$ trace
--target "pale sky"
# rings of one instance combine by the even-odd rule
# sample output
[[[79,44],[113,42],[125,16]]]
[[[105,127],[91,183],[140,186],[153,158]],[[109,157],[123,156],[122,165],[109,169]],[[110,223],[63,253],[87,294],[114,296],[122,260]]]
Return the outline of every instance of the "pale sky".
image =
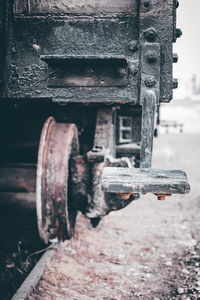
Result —
[[[176,41],[178,42],[174,44],[174,52],[178,53],[179,57],[179,60],[177,64],[174,64],[174,77],[180,78],[184,79],[192,76],[192,74],[197,74],[200,78],[200,0],[179,0],[180,4],[177,12],[178,16],[177,21],[177,27],[181,28],[183,32],[183,36]]]

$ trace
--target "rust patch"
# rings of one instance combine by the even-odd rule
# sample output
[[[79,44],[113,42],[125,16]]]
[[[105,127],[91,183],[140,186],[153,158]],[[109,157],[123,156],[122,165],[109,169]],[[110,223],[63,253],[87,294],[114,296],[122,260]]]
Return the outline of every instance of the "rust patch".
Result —
[[[172,195],[170,194],[154,194],[156,195],[158,200],[165,200],[165,197],[168,197]]]
[[[128,200],[132,194],[133,195],[135,194],[133,193],[117,193],[115,194],[120,195],[123,200]]]
[[[78,136],[77,130],[74,124],[68,124],[56,123],[54,119],[51,117],[46,120],[43,128],[41,136],[38,158],[37,175],[37,186],[36,190],[37,198],[37,211],[39,232],[42,239],[46,244],[51,239],[57,238],[63,240],[72,236],[73,229],[75,222],[76,211],[68,207],[68,191],[69,169],[69,161],[72,155],[77,155],[79,151]]]

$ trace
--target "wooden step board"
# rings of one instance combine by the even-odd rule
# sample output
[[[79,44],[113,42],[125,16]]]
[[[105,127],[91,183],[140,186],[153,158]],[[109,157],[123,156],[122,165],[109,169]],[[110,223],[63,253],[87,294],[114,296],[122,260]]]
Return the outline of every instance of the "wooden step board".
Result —
[[[104,192],[119,193],[143,193],[166,194],[185,194],[190,191],[190,187],[187,178],[186,173],[180,170],[168,170],[146,169],[133,168],[111,167],[104,167],[102,174],[102,189]]]

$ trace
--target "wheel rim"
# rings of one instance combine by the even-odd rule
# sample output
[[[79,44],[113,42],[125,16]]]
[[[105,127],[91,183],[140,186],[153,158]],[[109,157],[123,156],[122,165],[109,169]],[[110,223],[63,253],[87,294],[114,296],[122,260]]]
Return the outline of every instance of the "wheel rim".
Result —
[[[69,180],[69,161],[70,157],[79,153],[78,135],[76,127],[74,124],[68,124],[56,123],[53,117],[49,117],[44,124],[41,135],[38,156],[37,174],[36,193],[38,228],[41,239],[47,244],[52,239],[64,240],[72,237],[75,224],[76,212],[70,199],[69,198],[69,188],[68,184]]]

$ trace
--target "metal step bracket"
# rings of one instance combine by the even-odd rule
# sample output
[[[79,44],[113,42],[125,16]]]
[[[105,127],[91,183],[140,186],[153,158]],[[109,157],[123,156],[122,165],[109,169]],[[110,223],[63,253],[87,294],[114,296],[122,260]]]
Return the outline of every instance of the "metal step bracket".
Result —
[[[109,167],[104,167],[102,174],[102,179],[101,184],[103,192],[116,193],[152,193],[158,195],[184,194],[189,193],[190,187],[187,178],[186,173],[180,170],[162,170],[152,169],[130,168],[125,168],[117,167],[119,168]]]
[[[161,53],[160,44],[156,43],[148,43],[146,42],[141,44],[141,82],[140,99],[140,103],[143,104],[146,95],[146,91],[149,90],[154,91],[156,96],[157,102],[158,103],[159,103],[160,95],[160,62],[161,58],[160,51]]]

